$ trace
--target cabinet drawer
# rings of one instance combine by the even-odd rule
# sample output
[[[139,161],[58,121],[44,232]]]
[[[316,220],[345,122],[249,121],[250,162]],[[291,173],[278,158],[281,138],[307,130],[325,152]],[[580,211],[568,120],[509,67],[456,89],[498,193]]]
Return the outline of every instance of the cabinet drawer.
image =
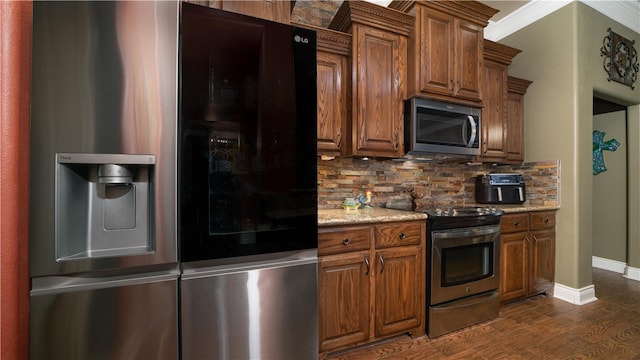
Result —
[[[507,233],[523,231],[528,231],[529,227],[529,213],[522,213],[520,214],[506,214],[501,217],[501,233]]]
[[[409,223],[394,223],[375,225],[375,240],[376,248],[379,248],[408,245],[417,245],[421,243],[422,233],[421,229],[422,224],[418,222],[413,222]]]
[[[361,226],[359,227],[346,227],[324,229],[320,227],[318,235],[318,254],[321,255],[369,249],[370,245],[370,226]]]
[[[532,212],[531,215],[531,226],[530,224],[532,230],[544,229],[553,228],[555,227],[555,212]]]

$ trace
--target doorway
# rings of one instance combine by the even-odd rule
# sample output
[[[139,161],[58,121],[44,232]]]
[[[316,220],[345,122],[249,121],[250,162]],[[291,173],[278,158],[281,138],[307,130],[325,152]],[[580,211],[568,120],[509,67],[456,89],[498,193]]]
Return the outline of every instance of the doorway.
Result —
[[[627,229],[628,209],[628,152],[627,107],[617,103],[594,96],[593,101],[593,130],[603,132],[604,136],[597,141],[594,136],[594,152],[601,152],[604,168],[599,171],[594,168],[592,196],[593,200],[592,213],[592,246],[593,266],[620,273],[624,273],[627,265],[628,257],[628,233]],[[594,160],[594,167],[598,164]],[[595,146],[598,141],[600,146]]]

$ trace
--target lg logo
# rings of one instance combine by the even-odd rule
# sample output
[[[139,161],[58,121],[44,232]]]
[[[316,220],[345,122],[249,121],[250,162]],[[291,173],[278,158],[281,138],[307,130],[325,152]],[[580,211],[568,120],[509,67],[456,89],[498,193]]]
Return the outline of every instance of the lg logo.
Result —
[[[299,43],[303,43],[308,44],[310,39],[301,37],[299,35],[295,35],[294,37],[294,41]]]

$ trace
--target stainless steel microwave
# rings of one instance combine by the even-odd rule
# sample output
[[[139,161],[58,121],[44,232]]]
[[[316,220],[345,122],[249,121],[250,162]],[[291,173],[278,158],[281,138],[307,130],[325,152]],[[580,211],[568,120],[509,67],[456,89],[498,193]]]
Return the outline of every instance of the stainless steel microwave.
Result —
[[[480,155],[480,139],[481,109],[473,107],[417,97],[413,97],[405,101],[404,115],[405,119],[404,127],[405,137],[405,154],[409,157],[430,157],[437,155],[467,156],[471,157]]]

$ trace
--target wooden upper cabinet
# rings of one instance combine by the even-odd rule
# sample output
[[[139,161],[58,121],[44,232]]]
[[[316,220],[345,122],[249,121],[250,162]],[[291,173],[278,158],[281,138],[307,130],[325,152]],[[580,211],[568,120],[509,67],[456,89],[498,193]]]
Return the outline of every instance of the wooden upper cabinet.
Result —
[[[508,78],[508,67],[516,55],[521,52],[520,50],[488,40],[484,40],[484,77],[483,81],[484,95],[484,105],[481,118],[481,153],[480,160],[486,162],[497,162],[502,163],[507,160],[508,126],[507,98]]]
[[[489,18],[498,11],[476,1],[420,1],[393,1],[388,7],[400,10],[415,16],[415,25],[409,37],[408,60],[408,87],[409,95],[421,94],[434,98],[468,104],[477,106],[483,99],[483,45],[484,28],[488,23]]]
[[[474,101],[481,101],[483,98],[482,88],[483,40],[483,27],[460,19],[455,19],[455,43],[456,49],[453,54],[455,66],[454,76],[455,82],[453,89],[453,97],[462,98]]]
[[[413,16],[364,1],[344,1],[328,28],[352,34],[352,45],[350,62],[351,76],[351,148],[348,155],[380,157],[400,157],[404,156],[403,135],[403,100],[407,97],[406,88],[406,71],[408,35],[413,23]]]
[[[416,36],[424,40],[415,44],[420,47],[411,55],[419,57],[413,60],[418,68],[412,68],[409,74],[411,82],[410,91],[415,92],[430,92],[453,96],[454,63],[453,59],[454,45],[454,20],[453,16],[436,11],[430,13],[428,9],[422,7],[418,9],[422,26],[416,28]]]
[[[507,124],[506,159],[508,163],[522,163],[524,160],[524,96],[528,87],[532,83],[531,81],[508,76],[507,84]]]
[[[316,31],[317,45],[317,151],[319,156],[325,155],[331,157],[347,155],[351,146],[349,125],[350,121],[350,114],[349,101],[351,81],[349,63],[349,58],[351,51],[351,34],[305,24],[291,23],[293,25],[310,29]]]
[[[350,70],[348,66],[348,60],[351,44],[351,35],[325,29],[317,31],[317,42],[318,46],[317,61],[317,78],[318,116],[317,120],[318,154],[322,155],[337,156],[346,155],[351,144],[348,131],[350,109],[348,108],[350,89]]]
[[[210,7],[260,18],[283,23],[289,24],[291,19],[291,14],[295,1],[268,0],[252,1],[224,0],[215,0],[211,1],[208,1]]]
[[[500,161],[506,158],[506,122],[507,70],[506,66],[493,61],[485,60],[484,79],[484,87],[486,94],[482,111],[481,122],[481,157],[486,161],[496,160]]]

